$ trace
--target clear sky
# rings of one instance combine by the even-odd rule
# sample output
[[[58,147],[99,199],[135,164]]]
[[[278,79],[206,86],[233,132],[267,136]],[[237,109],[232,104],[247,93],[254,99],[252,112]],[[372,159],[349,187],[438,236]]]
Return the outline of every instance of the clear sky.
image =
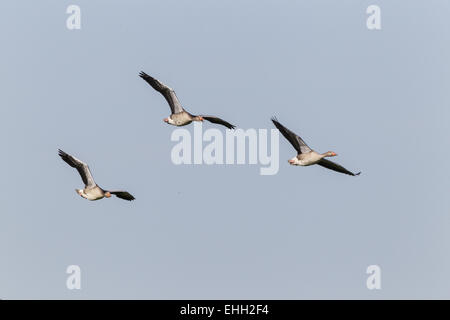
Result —
[[[0,135],[1,139],[0,222],[0,298],[119,299],[201,299],[396,298],[450,298],[450,200],[449,193],[450,45],[450,1],[363,1],[349,0],[293,1],[289,0],[199,1],[10,1],[0,1]],[[275,116],[319,152],[334,151],[340,155],[335,160],[349,169],[363,172],[359,177],[346,176],[318,167],[291,167],[287,162],[296,152],[280,135],[280,171],[274,176],[261,176],[256,165],[173,165],[171,158],[173,128],[162,121],[170,112],[164,99],[137,76],[141,69],[173,87],[188,111],[218,115],[242,128],[273,128],[270,117]],[[138,199],[132,203],[115,198],[92,202],[80,198],[73,189],[82,187],[81,178],[56,155],[58,147],[88,163],[98,184],[106,188],[124,188]],[[366,8],[372,4],[380,5],[382,30],[371,31],[366,28]],[[381,267],[382,290],[366,289],[366,267],[375,264]],[[81,7],[81,30],[66,29],[66,8],[72,3]],[[82,290],[66,289],[66,268],[70,265],[80,265]],[[205,123],[204,128],[224,128]]]

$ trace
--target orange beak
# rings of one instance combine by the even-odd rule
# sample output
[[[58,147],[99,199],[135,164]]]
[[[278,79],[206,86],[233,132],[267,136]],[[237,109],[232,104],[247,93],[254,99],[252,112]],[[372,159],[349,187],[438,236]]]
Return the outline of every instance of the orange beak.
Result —
[[[290,160],[287,161],[291,164],[295,163],[294,162],[294,161],[290,159]]]
[[[110,192],[106,192],[105,195],[106,198],[110,198],[111,197],[111,193]]]
[[[168,123],[168,118],[164,118],[163,121],[167,123]]]
[[[200,116],[199,117],[199,121],[204,121],[204,118]]]

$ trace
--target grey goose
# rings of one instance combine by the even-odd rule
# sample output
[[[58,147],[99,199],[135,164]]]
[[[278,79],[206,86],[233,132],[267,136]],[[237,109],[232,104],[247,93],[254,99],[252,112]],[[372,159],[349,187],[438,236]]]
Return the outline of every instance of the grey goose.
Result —
[[[112,194],[119,198],[130,201],[135,200],[135,198],[129,193],[125,191],[111,191],[105,190],[98,186],[95,182],[89,168],[87,164],[76,158],[70,155],[59,149],[58,152],[59,156],[68,164],[72,167],[76,169],[79,173],[85,186],[85,189],[75,189],[76,192],[82,197],[92,201],[101,199],[105,197],[110,198]]]
[[[354,173],[346,169],[340,165],[324,158],[329,157],[333,157],[338,155],[335,152],[329,151],[325,153],[321,154],[313,150],[297,135],[285,127],[273,116],[272,121],[276,127],[282,134],[291,144],[295,148],[297,152],[297,156],[287,161],[292,165],[303,166],[308,166],[316,164],[329,169],[352,176],[358,176],[361,172]]]
[[[140,72],[139,76],[143,79],[154,89],[162,94],[168,103],[171,110],[171,115],[163,120],[165,122],[172,125],[179,126],[189,125],[193,121],[201,121],[206,120],[210,122],[222,125],[230,129],[234,129],[235,126],[224,120],[214,116],[202,115],[195,115],[191,114],[184,109],[181,105],[173,89],[167,86],[158,80],[152,77],[144,72]]]

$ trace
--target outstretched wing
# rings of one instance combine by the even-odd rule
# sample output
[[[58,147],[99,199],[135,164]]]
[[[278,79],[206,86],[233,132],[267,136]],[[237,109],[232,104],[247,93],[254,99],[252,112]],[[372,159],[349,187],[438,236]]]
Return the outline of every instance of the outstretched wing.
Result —
[[[235,126],[224,120],[214,116],[209,116],[201,115],[202,118],[210,122],[222,125],[230,129],[234,129],[235,127]]]
[[[110,193],[115,195],[119,198],[130,201],[135,200],[134,196],[129,193],[125,191],[110,191]]]
[[[173,89],[167,86],[158,80],[150,76],[144,72],[140,72],[139,76],[143,79],[154,88],[154,89],[162,94],[168,103],[170,107],[172,114],[181,112],[184,110],[183,109]]]
[[[298,154],[307,153],[313,150],[297,135],[285,127],[274,117],[271,120],[277,128],[282,134],[291,144],[296,150]]]
[[[361,172],[354,173],[349,171],[342,166],[338,164],[333,162],[326,159],[321,159],[317,164],[326,168],[342,173],[353,176],[356,176],[360,174]]]
[[[68,164],[72,167],[77,169],[84,183],[86,188],[89,188],[97,186],[96,185],[89,168],[87,164],[84,163],[80,160],[70,155],[59,149],[58,152],[59,156]]]

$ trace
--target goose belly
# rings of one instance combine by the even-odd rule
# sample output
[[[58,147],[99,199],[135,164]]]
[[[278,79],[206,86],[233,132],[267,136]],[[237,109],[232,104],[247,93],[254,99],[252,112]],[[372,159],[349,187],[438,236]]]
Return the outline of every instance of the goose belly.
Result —
[[[180,122],[173,124],[176,126],[185,126],[191,123],[192,121],[190,120],[185,122]]]
[[[87,199],[92,201],[101,199],[105,196],[104,195],[103,191],[98,188],[93,189],[87,190],[85,188],[84,192],[86,196],[86,200]]]
[[[316,164],[321,160],[319,159],[306,159],[302,160],[299,160],[299,165],[304,166],[308,166]]]
[[[190,124],[192,121],[191,117],[186,113],[184,112],[180,112],[182,113],[172,114],[169,123],[176,126],[184,126]]]
[[[316,164],[322,159],[322,156],[314,152],[310,152],[312,153],[303,154],[299,156],[298,163],[301,166],[308,166]]]

